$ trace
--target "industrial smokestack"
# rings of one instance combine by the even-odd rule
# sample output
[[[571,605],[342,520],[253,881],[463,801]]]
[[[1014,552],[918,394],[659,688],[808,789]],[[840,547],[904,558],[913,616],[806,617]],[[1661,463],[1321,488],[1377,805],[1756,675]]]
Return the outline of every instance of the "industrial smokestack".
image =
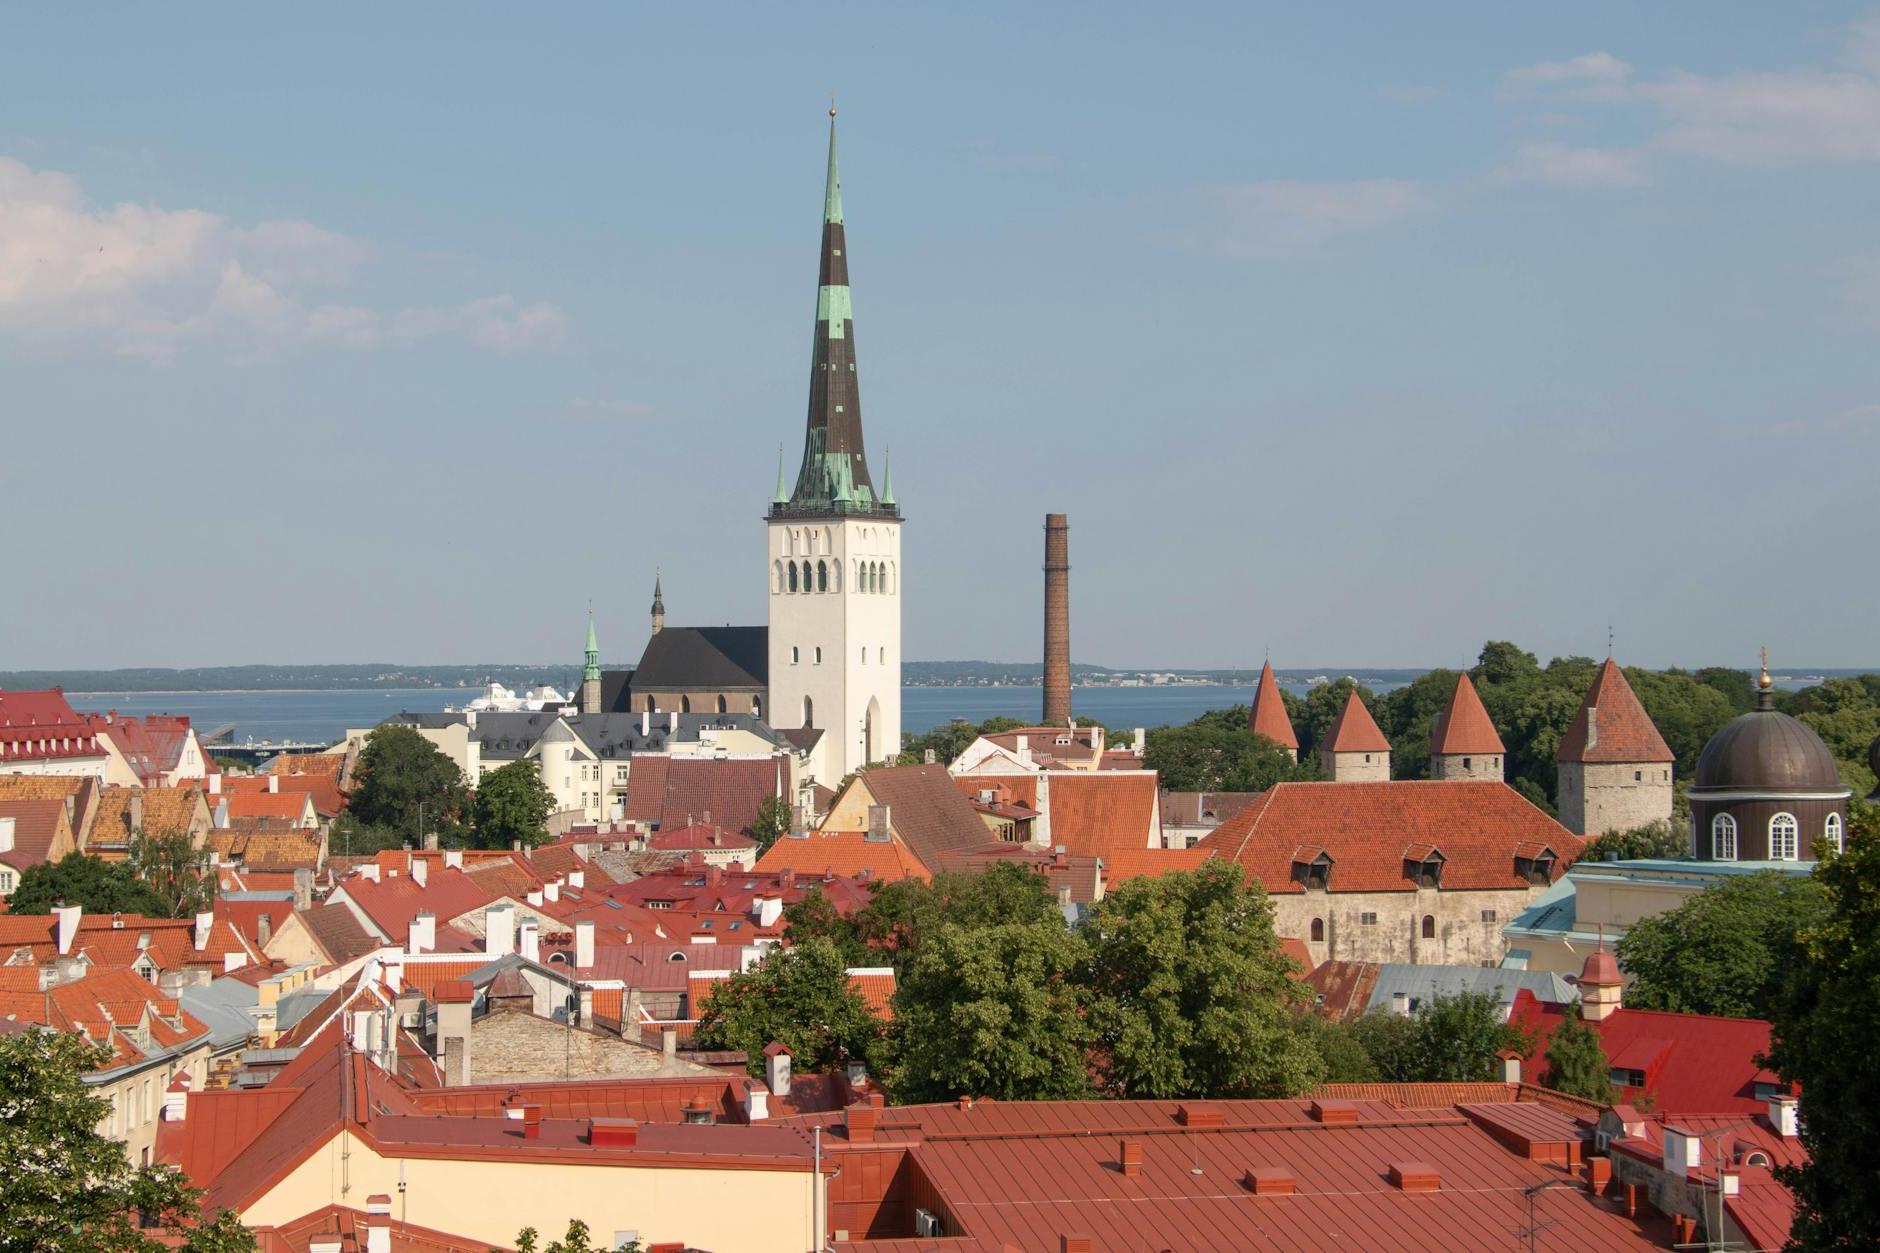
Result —
[[[1065,514],[1048,514],[1045,523],[1045,608],[1044,631],[1043,725],[1068,725],[1071,720],[1071,682],[1070,677],[1068,523]]]

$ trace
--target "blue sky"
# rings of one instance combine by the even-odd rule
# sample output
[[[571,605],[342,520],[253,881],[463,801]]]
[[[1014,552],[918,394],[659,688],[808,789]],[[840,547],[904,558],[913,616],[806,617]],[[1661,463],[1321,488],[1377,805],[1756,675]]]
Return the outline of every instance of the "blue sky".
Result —
[[[1779,664],[1875,665],[1872,545],[1880,389],[1880,11],[1855,5],[1492,5],[1044,6],[386,7],[21,10],[0,42],[0,489],[11,534],[0,555],[9,596],[0,668],[304,661],[541,661],[577,658],[591,599],[608,659],[637,656],[656,565],[675,624],[763,621],[762,522],[780,444],[801,451],[828,93],[838,93],[864,414],[875,467],[890,447],[905,527],[905,655],[915,659],[1038,655],[1042,513],[1071,514],[1075,655],[1124,665],[1458,665],[1492,636],[1550,653],[1599,651],[1610,619],[1627,661],[1749,664],[1765,640]]]

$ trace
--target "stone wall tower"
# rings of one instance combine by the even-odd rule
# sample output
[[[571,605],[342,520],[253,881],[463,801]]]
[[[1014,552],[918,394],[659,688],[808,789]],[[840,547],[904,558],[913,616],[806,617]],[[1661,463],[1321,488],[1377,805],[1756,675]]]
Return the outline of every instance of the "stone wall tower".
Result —
[[[1065,514],[1047,514],[1045,522],[1043,693],[1042,726],[1067,726],[1072,722],[1070,668],[1068,522]]]
[[[807,426],[802,461],[793,488],[781,473],[767,518],[769,601],[767,722],[779,729],[813,728],[825,732],[822,759],[826,785],[873,761],[892,760],[901,747],[901,513],[894,499],[890,470],[877,494],[865,458],[844,222],[832,107]]]
[[[1607,657],[1557,749],[1557,805],[1560,823],[1576,834],[1595,837],[1613,830],[1627,830],[1673,817],[1673,755],[1615,661]]]
[[[1449,703],[1433,724],[1430,766],[1430,778],[1440,780],[1504,780],[1504,746],[1466,671],[1459,675]]]
[[[1327,780],[1334,782],[1381,782],[1390,780],[1390,744],[1354,689],[1348,693],[1347,701],[1327,731],[1319,750],[1322,770]]]

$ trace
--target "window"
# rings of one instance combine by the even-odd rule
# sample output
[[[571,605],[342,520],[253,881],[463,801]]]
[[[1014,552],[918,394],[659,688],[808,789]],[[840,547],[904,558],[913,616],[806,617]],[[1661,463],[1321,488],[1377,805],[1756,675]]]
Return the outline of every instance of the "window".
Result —
[[[1436,921],[1432,915],[1425,915],[1422,920],[1421,927],[1421,938],[1433,940],[1436,936]]]
[[[1364,912],[1360,914],[1359,920],[1361,925],[1369,926],[1376,925],[1377,921],[1377,914],[1374,912]]]
[[[863,666],[867,664],[867,650],[865,645],[860,648],[860,662]]]
[[[692,712],[691,707],[690,697],[682,694],[681,701],[681,707],[680,712],[688,714]]]
[[[797,664],[800,662],[800,648],[797,646],[791,646],[791,664]]]
[[[819,560],[817,564],[817,592],[825,592],[829,591],[828,580],[828,567],[826,561]]]
[[[1471,769],[1472,762],[1470,757],[1464,756],[1462,764],[1465,771]]]
[[[1792,814],[1780,813],[1771,818],[1769,825],[1769,856],[1776,860],[1797,860],[1799,849],[1799,824]]]
[[[1825,823],[1824,837],[1827,844],[1837,854],[1843,851],[1843,823],[1840,813],[1829,813]]]
[[[1634,771],[1634,778],[1635,782],[1642,781],[1642,771]]]
[[[789,563],[789,570],[787,580],[788,591],[794,593],[798,591],[798,577],[797,568],[794,562]]]
[[[1734,817],[1726,812],[1713,817],[1711,832],[1712,838],[1712,860],[1735,860],[1737,856],[1737,827]]]
[[[803,716],[802,725],[805,729],[814,727],[813,714],[813,701],[807,694],[803,699]]]
[[[0,893],[10,893],[16,886],[14,870],[8,868],[0,867]]]
[[[1498,919],[1497,911],[1493,909],[1485,909],[1481,911],[1480,920],[1485,923],[1495,923]]]
[[[1323,942],[1325,934],[1324,918],[1313,918],[1310,924],[1310,938],[1312,942]]]
[[[878,647],[878,663],[885,664],[885,646]]]
[[[719,695],[716,699],[716,712],[721,715],[728,712],[727,700],[723,695]]]
[[[817,645],[814,649],[814,663],[820,665],[822,661],[822,647]]]
[[[1619,1087],[1641,1088],[1645,1087],[1645,1073],[1640,1070],[1625,1068],[1612,1068],[1609,1077],[1612,1084]]]

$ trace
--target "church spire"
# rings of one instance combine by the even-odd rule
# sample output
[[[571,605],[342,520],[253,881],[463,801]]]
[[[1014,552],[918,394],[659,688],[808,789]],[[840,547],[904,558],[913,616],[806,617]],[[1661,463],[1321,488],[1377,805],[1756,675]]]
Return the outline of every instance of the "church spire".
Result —
[[[894,508],[875,494],[865,457],[835,124],[835,110],[832,104],[822,229],[820,273],[804,455],[795,484],[787,499],[774,500],[772,513],[895,514]]]
[[[598,681],[600,677],[599,653],[595,623],[592,610],[589,610],[585,651],[584,681]]]
[[[663,602],[663,593],[660,574],[656,568],[655,592],[651,608],[651,633],[656,635],[663,631],[665,619],[665,608]]]

